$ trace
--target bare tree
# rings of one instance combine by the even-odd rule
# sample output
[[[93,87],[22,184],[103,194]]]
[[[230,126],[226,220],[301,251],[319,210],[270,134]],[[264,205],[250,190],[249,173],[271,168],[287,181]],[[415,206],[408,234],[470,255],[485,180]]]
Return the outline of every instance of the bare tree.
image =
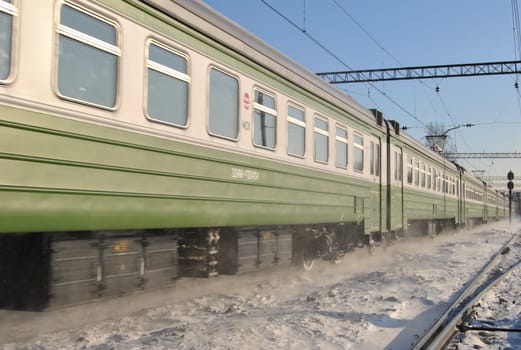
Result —
[[[427,123],[425,129],[426,134],[425,139],[426,139],[425,144],[430,148],[437,151],[442,152],[456,152],[456,146],[455,142],[451,136],[446,132],[449,128],[445,124],[436,121]]]

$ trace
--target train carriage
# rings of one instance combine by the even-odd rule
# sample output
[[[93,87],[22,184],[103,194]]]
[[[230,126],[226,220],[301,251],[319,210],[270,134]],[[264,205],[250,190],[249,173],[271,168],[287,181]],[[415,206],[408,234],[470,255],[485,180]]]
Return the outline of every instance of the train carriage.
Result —
[[[36,307],[72,303],[131,291],[171,285],[179,276],[214,276],[220,273],[240,273],[299,261],[309,268],[317,256],[336,261],[354,247],[366,245],[373,249],[376,241],[409,231],[418,223],[434,228],[463,223],[462,170],[401,133],[397,123],[385,120],[380,112],[368,110],[199,1],[135,0],[45,0],[38,1],[0,0],[0,93],[0,276],[0,303],[2,307]],[[464,210],[470,218],[478,214],[469,204]]]

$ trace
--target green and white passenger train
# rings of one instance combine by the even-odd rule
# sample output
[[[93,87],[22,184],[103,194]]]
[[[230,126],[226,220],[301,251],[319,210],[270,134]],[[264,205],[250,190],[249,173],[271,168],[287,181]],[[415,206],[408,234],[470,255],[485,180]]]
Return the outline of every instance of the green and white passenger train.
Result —
[[[414,231],[436,233],[443,228],[499,219],[505,216],[505,198],[457,166],[400,132],[398,123],[385,120],[380,112],[369,110],[197,0],[0,0],[0,306],[4,308],[39,308],[170,285],[179,277],[240,273],[295,262],[310,266],[315,257],[336,261],[351,249]]]

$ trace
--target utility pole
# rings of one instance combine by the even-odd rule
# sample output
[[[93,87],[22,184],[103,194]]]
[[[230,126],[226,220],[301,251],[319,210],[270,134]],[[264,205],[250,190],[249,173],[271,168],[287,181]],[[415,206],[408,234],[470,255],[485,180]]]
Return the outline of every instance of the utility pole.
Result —
[[[511,224],[512,220],[512,191],[514,187],[514,184],[512,180],[514,179],[514,173],[510,170],[507,174],[508,181],[507,186],[509,190],[509,224]]]

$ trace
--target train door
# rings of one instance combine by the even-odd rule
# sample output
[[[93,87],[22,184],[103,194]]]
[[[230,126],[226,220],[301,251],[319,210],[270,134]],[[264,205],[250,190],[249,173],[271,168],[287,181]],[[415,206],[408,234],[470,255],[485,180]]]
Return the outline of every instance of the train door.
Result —
[[[382,232],[382,228],[385,200],[382,195],[382,162],[381,139],[374,135],[370,137],[369,148],[369,155],[370,167],[369,171],[371,180],[370,196],[371,200],[371,217],[369,225],[371,232]]]
[[[467,212],[466,207],[466,183],[463,175],[463,171],[461,171],[460,174],[460,182],[459,203],[459,221],[460,225],[466,225],[466,216]]]
[[[403,216],[403,169],[403,153],[401,147],[393,147],[390,160],[391,164],[391,211],[390,230],[395,231],[399,230],[404,227]]]
[[[485,184],[483,186],[483,220],[484,222],[488,222],[488,217],[489,213],[488,212],[488,190]]]

